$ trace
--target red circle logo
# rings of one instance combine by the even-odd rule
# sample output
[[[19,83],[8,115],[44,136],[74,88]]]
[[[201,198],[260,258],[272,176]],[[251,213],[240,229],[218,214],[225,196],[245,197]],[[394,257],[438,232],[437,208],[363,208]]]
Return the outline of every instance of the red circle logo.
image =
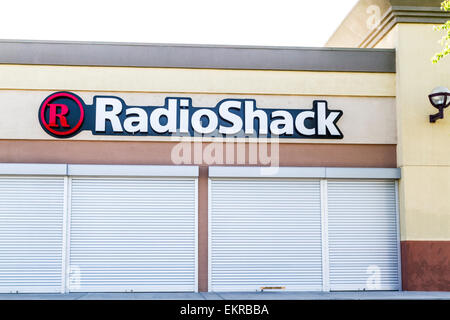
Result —
[[[84,120],[84,104],[81,98],[70,92],[56,92],[47,97],[41,105],[39,113],[39,120],[42,127],[46,132],[53,136],[61,138],[69,137],[74,135],[78,132],[82,125]]]

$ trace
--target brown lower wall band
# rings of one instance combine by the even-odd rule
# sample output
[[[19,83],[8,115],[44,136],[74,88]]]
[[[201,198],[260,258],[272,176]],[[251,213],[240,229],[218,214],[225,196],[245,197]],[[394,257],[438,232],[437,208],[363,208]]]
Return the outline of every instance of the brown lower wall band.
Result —
[[[47,140],[0,140],[0,162],[19,163],[55,163],[100,164],[156,164],[173,165],[172,151],[179,144],[175,142],[127,142],[93,141]],[[356,145],[334,144],[296,144],[286,143],[279,145],[279,166],[319,166],[342,167],[382,167],[387,168],[396,167],[396,145]],[[199,291],[208,291],[208,163],[204,160],[193,164],[200,165],[198,185],[198,208],[199,212],[198,231],[198,267]],[[245,149],[245,165],[268,165],[259,159],[254,164],[250,161],[248,144]],[[204,153],[210,144],[205,142],[200,150]],[[194,162],[195,151],[192,145],[191,161]],[[224,145],[222,160],[226,160],[226,150]],[[237,145],[234,150],[234,158],[237,162]],[[225,163],[229,166],[234,163]]]
[[[401,248],[402,272],[402,284],[403,290],[414,291],[450,291],[450,241],[401,241]]]
[[[44,140],[43,140],[0,140],[0,162],[27,163],[65,163],[98,164],[175,164],[172,160],[173,149],[179,144],[175,142],[133,142],[99,141]],[[281,143],[279,147],[279,166],[324,166],[347,167],[382,167],[387,168],[396,167],[396,145],[358,145],[336,144],[303,144]],[[264,157],[258,157],[257,161],[252,163],[249,154],[249,146],[245,144],[245,163],[238,163],[237,155],[243,144],[236,144],[232,156],[231,163],[226,163],[227,151],[226,146],[222,145],[222,155],[217,155],[217,159],[222,159],[225,165],[241,164],[254,165],[268,165],[264,161]],[[194,161],[200,150],[203,155],[210,154],[216,156],[209,146],[212,143],[203,143],[202,148],[198,149],[191,143],[191,164],[201,165],[216,164],[221,165],[221,163],[208,163],[204,157],[200,157],[201,161]]]

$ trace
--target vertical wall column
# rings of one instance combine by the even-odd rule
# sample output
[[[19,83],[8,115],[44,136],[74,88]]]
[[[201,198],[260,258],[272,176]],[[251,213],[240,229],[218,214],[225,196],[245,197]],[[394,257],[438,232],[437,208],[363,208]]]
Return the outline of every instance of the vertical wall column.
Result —
[[[208,167],[206,166],[199,167],[198,188],[198,290],[201,292],[208,292]]]

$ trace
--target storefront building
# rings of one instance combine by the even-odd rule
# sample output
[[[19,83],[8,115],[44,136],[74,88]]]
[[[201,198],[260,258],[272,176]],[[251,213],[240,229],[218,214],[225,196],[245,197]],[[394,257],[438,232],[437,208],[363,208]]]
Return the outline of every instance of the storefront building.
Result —
[[[440,37],[431,26],[444,20],[436,1],[381,1],[360,1],[327,43],[331,48],[295,48],[4,41],[0,43],[0,292],[119,292],[142,291],[233,291],[278,290],[307,291],[402,290],[450,291],[450,203],[447,196],[450,192],[450,114],[432,124],[427,116],[436,112],[427,99],[430,92],[436,86],[450,87],[450,63],[444,59],[437,66],[429,63]],[[360,18],[369,6],[377,6],[380,12],[379,27],[372,29]]]

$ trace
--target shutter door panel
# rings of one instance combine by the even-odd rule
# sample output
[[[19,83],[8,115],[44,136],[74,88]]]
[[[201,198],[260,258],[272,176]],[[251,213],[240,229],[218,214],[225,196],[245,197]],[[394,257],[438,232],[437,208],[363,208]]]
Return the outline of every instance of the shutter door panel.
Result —
[[[395,182],[391,181],[372,180],[362,181],[354,180],[355,181],[328,181],[328,233],[330,276],[330,290],[399,290],[397,222]]]
[[[72,183],[71,228],[70,232],[71,291],[194,291],[196,287],[195,280],[195,218],[195,180],[159,179],[121,179],[73,178]]]
[[[10,177],[0,177],[0,292],[16,292],[39,293],[60,292],[62,280],[62,247],[64,195],[64,178]]]
[[[287,290],[322,290],[322,284],[320,181],[278,180],[240,180],[212,179],[211,184],[211,212],[210,217],[211,273],[210,278],[212,291],[222,291],[259,290],[263,286],[285,286]]]

